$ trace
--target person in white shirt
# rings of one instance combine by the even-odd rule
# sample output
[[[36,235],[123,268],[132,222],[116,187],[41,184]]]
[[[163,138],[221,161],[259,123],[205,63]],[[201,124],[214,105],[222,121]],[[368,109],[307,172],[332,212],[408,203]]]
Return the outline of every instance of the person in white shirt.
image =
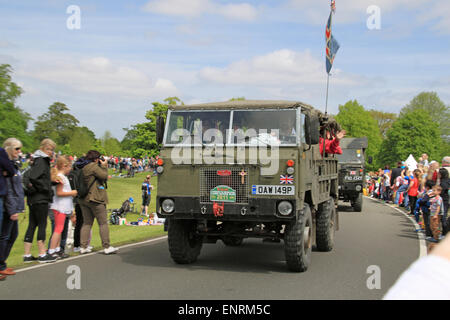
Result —
[[[450,237],[446,237],[443,241],[433,248],[429,255],[421,258],[410,266],[400,277],[383,298],[385,300],[450,300],[450,273],[447,271],[450,270]]]
[[[56,162],[56,166],[52,170],[52,180],[60,182],[54,188],[54,192],[53,201],[50,207],[54,214],[55,226],[51,239],[50,247],[48,252],[51,257],[57,259],[69,257],[60,248],[61,235],[63,231],[66,217],[72,215],[74,209],[73,202],[73,197],[77,196],[77,191],[71,189],[70,183],[67,177],[71,170],[71,162],[66,156],[59,156]]]

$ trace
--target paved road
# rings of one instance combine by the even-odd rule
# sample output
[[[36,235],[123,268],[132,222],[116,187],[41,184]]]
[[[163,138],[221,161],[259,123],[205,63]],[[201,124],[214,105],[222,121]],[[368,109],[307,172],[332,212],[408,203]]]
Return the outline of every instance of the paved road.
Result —
[[[340,204],[340,229],[336,234],[335,249],[330,253],[313,252],[310,268],[306,273],[290,273],[285,266],[283,244],[267,243],[254,239],[246,239],[244,246],[237,248],[225,247],[221,241],[216,244],[205,244],[199,259],[195,264],[184,266],[174,264],[169,256],[166,238],[120,249],[119,254],[108,256],[98,253],[62,261],[21,272],[0,283],[0,299],[188,299],[372,299],[380,299],[403,271],[419,256],[419,242],[411,221],[401,213],[385,205],[366,198],[361,214],[353,212],[348,204]],[[68,290],[66,282],[69,276],[66,271],[71,264],[78,266],[81,273],[81,289]],[[381,289],[368,290],[366,283],[371,274],[367,274],[367,268],[372,265],[379,266],[381,273]]]

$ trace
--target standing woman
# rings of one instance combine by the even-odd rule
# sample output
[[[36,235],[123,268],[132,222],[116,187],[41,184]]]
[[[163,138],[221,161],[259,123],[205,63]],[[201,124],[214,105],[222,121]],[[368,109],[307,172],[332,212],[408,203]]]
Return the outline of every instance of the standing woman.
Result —
[[[6,178],[8,177],[12,177],[14,174],[14,168],[11,163],[8,156],[7,152],[2,148],[0,146],[0,231],[2,227],[4,200],[4,199],[7,193],[6,184]]]
[[[26,192],[28,205],[30,210],[29,217],[29,224],[25,235],[24,244],[25,253],[24,258],[25,263],[31,262],[35,260],[31,255],[31,249],[36,227],[38,230],[37,241],[39,253],[37,260],[41,263],[52,262],[57,259],[47,254],[45,245],[47,220],[49,208],[49,204],[53,201],[53,194],[50,170],[50,163],[53,158],[56,145],[51,139],[45,139],[41,142],[40,149],[33,154],[33,164],[30,170],[29,182],[26,187],[28,191]]]
[[[10,138],[5,141],[3,146],[8,155],[10,162],[14,169],[14,176],[6,178],[7,194],[5,198],[5,211],[2,228],[0,234],[0,275],[3,277],[16,274],[11,268],[7,268],[7,264],[6,261],[10,253],[12,247],[18,235],[18,214],[24,211],[24,194],[22,184],[22,180],[19,168],[16,162],[19,158],[22,146],[22,144],[18,139]]]

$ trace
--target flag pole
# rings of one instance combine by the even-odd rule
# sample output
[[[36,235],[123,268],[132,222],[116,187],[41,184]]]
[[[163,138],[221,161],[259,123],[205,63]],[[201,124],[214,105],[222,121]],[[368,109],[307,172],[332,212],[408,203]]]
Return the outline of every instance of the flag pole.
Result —
[[[327,113],[328,100],[329,86],[329,79],[330,75],[331,74],[327,73],[327,82],[326,97],[325,115],[326,117]]]

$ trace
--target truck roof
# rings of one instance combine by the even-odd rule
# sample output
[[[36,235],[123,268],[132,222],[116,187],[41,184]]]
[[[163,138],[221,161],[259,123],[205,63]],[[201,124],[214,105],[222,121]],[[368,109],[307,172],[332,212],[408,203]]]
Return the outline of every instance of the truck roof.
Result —
[[[344,138],[340,140],[340,147],[343,149],[366,149],[368,146],[368,141],[367,137],[362,137],[360,138]]]
[[[189,109],[193,110],[197,109],[212,109],[217,110],[240,109],[267,109],[290,108],[295,108],[300,107],[306,110],[314,110],[318,111],[310,105],[305,103],[296,101],[274,100],[236,100],[234,101],[229,101],[209,103],[186,105],[179,105],[169,106],[169,110],[184,110]]]

